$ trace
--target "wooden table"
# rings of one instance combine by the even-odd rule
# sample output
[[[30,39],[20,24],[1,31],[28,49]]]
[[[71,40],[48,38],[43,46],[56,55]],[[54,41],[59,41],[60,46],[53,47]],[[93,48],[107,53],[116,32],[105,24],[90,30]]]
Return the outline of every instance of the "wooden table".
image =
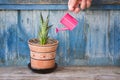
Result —
[[[0,80],[120,80],[120,67],[61,67],[57,68],[57,70],[52,73],[46,74],[38,74],[31,71],[31,70],[26,67],[0,67]]]

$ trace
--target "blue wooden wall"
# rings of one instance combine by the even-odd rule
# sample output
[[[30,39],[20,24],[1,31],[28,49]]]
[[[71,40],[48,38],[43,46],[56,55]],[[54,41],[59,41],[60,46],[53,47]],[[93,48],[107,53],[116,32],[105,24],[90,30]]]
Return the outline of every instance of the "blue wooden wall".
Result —
[[[120,14],[120,6],[118,5],[111,5],[105,6],[107,5],[101,6],[102,5],[96,6],[94,6],[89,9],[82,11],[78,14],[75,14],[67,10],[67,5],[62,6],[58,4],[56,4],[60,7],[54,7],[57,5],[45,5],[46,7],[39,5],[37,6],[42,6],[40,8],[36,7],[36,9],[34,10],[35,7],[32,7],[32,5],[26,5],[27,7],[30,6],[27,10],[24,4],[22,6],[18,4],[18,7],[10,7],[7,5],[0,5],[0,57],[0,66],[8,66],[27,65],[29,62],[30,57],[29,54],[29,50],[27,42],[30,38],[36,38],[37,36],[37,31],[40,24],[39,21],[40,21],[39,17],[41,12],[42,12],[45,18],[48,13],[50,13],[50,24],[54,25],[51,30],[49,35],[51,37],[59,40],[59,46],[57,50],[57,56],[56,60],[59,65],[66,66],[84,66],[82,65],[91,66],[107,66],[109,65],[120,66]],[[55,27],[60,27],[58,28],[65,27],[59,22],[62,16],[68,12],[73,16],[79,21],[79,23],[76,28],[72,31],[65,31],[57,33],[55,31]],[[12,5],[10,6],[14,6],[16,5]]]

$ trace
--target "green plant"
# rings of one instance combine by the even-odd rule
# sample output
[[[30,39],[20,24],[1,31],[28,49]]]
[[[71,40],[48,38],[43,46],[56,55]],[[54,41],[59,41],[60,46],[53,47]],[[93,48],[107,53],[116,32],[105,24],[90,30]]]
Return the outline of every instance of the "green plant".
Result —
[[[46,20],[44,20],[42,14],[40,14],[40,25],[38,33],[38,38],[39,42],[41,45],[45,45],[47,43],[49,38],[48,33],[50,29],[52,26],[53,25],[49,25],[49,13],[47,16]]]

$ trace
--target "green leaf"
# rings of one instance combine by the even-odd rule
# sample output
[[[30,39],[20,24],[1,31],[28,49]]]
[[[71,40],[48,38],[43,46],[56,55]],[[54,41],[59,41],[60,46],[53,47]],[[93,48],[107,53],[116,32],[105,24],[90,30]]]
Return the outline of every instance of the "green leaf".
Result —
[[[49,31],[52,26],[53,25],[48,25],[49,23],[49,14],[46,19],[47,20],[44,20],[42,14],[40,14],[40,25],[38,33],[38,38],[40,42],[41,45],[43,45],[47,43],[49,37],[48,36]]]
[[[42,14],[40,12],[40,22],[42,26],[44,22],[44,20]]]

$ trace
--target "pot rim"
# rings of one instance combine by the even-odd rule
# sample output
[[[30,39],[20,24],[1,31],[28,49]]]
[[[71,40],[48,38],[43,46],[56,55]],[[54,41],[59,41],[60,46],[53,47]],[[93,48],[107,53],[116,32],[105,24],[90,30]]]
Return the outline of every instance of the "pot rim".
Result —
[[[55,39],[49,38],[49,39],[54,41],[55,42],[50,44],[40,45],[41,44],[31,42],[31,40],[36,40],[34,39],[39,40],[36,38],[31,38],[33,39],[29,39],[28,42],[29,45],[41,47],[53,46],[58,45],[59,41]]]

